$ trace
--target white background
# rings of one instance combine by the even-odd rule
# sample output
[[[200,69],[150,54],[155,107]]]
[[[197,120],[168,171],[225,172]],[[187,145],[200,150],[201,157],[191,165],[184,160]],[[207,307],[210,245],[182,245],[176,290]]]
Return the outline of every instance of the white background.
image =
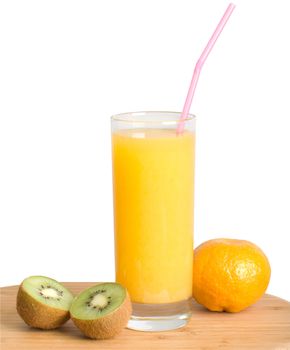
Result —
[[[140,110],[181,110],[196,60],[226,7],[227,1],[158,0],[48,1],[8,1],[2,1],[0,10],[1,110],[1,174],[1,285],[17,284],[28,275],[37,274],[47,275],[61,281],[101,281],[114,279],[113,222],[111,174],[110,116],[115,113]],[[269,258],[272,268],[272,275],[268,292],[290,300],[289,268],[290,264],[289,243],[290,223],[290,156],[290,107],[289,100],[290,82],[289,1],[273,1],[241,0],[203,68],[191,111],[198,116],[197,137],[195,246],[210,238],[225,237],[247,239],[259,245]]]

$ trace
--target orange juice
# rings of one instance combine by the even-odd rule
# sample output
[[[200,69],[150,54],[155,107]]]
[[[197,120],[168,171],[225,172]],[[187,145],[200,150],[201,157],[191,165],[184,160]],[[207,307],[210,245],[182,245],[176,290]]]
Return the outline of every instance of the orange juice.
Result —
[[[176,302],[186,300],[192,296],[193,229],[194,154],[195,142],[194,132],[186,131],[177,137],[175,129],[128,129],[114,131],[112,137],[115,232],[116,280],[127,288],[133,302],[158,304]]]

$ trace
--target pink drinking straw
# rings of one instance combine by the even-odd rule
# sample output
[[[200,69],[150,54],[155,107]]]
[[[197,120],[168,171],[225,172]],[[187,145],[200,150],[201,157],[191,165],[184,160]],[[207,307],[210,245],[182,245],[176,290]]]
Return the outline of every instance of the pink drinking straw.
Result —
[[[177,128],[177,134],[181,134],[184,129],[184,122],[188,116],[191,105],[200,73],[204,63],[205,62],[215,43],[232,13],[235,7],[235,4],[230,3],[210,39],[203,51],[195,66],[194,72],[184,105],[179,124]]]

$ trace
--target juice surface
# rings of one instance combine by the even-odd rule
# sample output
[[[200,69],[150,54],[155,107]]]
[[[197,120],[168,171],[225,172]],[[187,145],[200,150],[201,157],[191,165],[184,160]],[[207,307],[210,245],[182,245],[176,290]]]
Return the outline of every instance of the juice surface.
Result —
[[[192,293],[193,235],[193,202],[194,180],[194,157],[195,137],[192,132],[186,131],[181,135],[177,136],[175,130],[165,129],[132,129],[115,131],[112,137],[115,231],[116,280],[127,288],[133,302],[144,303],[169,303],[185,300],[191,297]]]

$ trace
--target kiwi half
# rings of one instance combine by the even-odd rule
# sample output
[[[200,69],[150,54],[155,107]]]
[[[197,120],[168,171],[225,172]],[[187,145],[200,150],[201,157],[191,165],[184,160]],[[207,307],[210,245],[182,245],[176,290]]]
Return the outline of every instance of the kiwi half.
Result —
[[[69,310],[73,297],[70,291],[57,281],[43,276],[32,276],[25,279],[19,287],[17,298],[17,312],[28,325],[36,328],[47,329],[53,329],[59,327],[69,319]]]
[[[102,283],[89,288],[84,291],[75,298],[70,309],[71,318],[77,327],[88,337],[95,339],[107,339],[116,336],[127,324],[132,312],[132,308],[129,295],[126,289],[118,283]]]

